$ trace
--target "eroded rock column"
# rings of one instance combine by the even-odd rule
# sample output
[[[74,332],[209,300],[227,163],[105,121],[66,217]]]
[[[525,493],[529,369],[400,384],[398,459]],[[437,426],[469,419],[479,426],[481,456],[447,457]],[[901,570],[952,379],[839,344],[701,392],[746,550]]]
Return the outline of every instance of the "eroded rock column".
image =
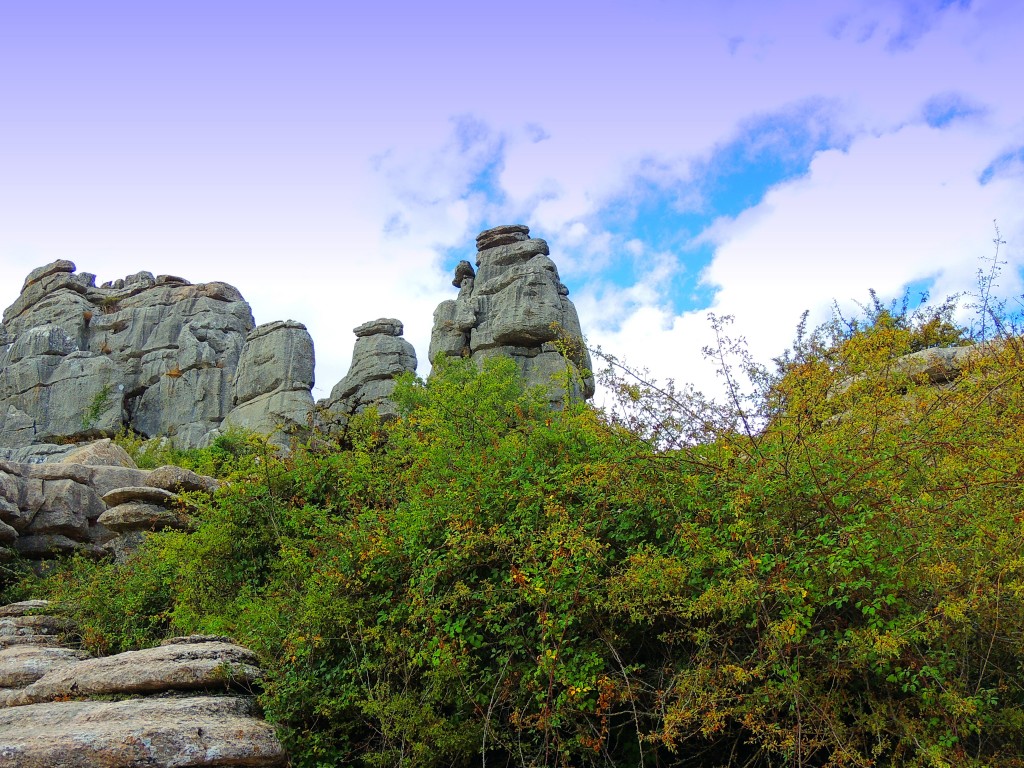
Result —
[[[457,299],[442,302],[435,311],[429,354],[432,363],[442,356],[467,356],[479,362],[493,356],[507,356],[516,361],[527,386],[543,386],[553,407],[561,407],[566,401],[588,398],[595,394],[590,357],[585,345],[576,310],[549,254],[548,244],[542,239],[529,237],[529,228],[523,225],[506,225],[483,231],[477,238],[476,271],[467,260],[458,264],[453,285],[460,289]]]

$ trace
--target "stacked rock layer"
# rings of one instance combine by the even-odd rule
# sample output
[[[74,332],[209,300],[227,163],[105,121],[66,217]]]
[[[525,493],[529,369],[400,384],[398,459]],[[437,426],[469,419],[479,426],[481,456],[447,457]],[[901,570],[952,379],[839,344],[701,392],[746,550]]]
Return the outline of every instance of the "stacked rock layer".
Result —
[[[458,265],[453,283],[459,290],[458,298],[440,303],[435,311],[429,354],[432,363],[442,356],[468,356],[479,362],[494,356],[508,356],[515,360],[528,386],[544,386],[552,406],[559,407],[568,399],[577,401],[595,394],[590,357],[585,345],[576,310],[549,254],[548,244],[542,239],[529,237],[529,228],[522,225],[507,225],[483,231],[477,238],[476,272],[467,260]]]
[[[397,413],[394,403],[389,399],[395,387],[395,377],[406,372],[415,372],[417,365],[416,353],[412,345],[402,337],[404,327],[402,322],[393,318],[381,318],[365,323],[353,329],[356,338],[349,372],[332,390],[330,397],[320,403],[331,428],[344,425],[351,416],[373,405],[381,416],[390,417]]]
[[[159,647],[98,658],[62,644],[63,622],[49,614],[46,601],[30,601],[0,607],[0,764],[20,768],[96,768],[111,766],[249,766],[266,768],[287,765],[287,757],[271,726],[261,719],[251,692],[262,676],[254,654],[223,637],[197,636],[168,639]]]
[[[183,491],[212,493],[217,481],[180,468],[168,466],[152,470],[139,470],[124,451],[107,439],[80,449],[59,462],[25,464],[0,460],[0,563],[17,555],[34,560],[74,554],[97,558],[111,556],[120,561],[140,542],[145,532],[168,528],[188,529],[191,525],[190,511],[178,494]]]

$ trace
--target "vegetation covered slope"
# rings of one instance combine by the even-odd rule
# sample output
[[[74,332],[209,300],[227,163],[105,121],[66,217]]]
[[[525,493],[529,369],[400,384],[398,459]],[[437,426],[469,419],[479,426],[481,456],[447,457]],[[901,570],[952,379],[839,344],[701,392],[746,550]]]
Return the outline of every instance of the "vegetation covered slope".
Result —
[[[108,652],[187,632],[225,633],[258,650],[269,673],[261,701],[289,745],[296,766],[1024,766],[1024,491],[1024,351],[1014,339],[987,345],[969,360],[955,386],[935,386],[894,363],[914,348],[959,342],[960,334],[938,315],[915,322],[876,313],[870,323],[827,329],[802,340],[772,375],[720,347],[733,404],[718,406],[694,394],[612,380],[621,407],[603,412],[581,405],[555,413],[519,385],[510,362],[491,360],[483,371],[454,360],[426,384],[407,378],[395,394],[405,414],[397,420],[356,419],[341,442],[310,444],[282,460],[261,447],[232,446],[231,479],[203,509],[197,533],[161,532],[125,567],[76,561],[35,588],[61,601],[77,620],[88,646]],[[735,376],[745,370],[757,385],[750,396],[739,396]]]

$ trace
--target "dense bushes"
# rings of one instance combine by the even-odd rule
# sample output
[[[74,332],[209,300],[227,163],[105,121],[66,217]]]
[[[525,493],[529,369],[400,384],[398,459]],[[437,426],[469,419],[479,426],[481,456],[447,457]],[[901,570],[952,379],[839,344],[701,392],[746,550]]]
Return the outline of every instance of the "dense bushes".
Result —
[[[1024,363],[1019,343],[1006,341],[971,357],[956,387],[933,387],[892,362],[920,345],[923,324],[880,322],[803,340],[773,376],[747,364],[760,391],[725,408],[688,394],[613,381],[627,410],[604,414],[580,405],[556,414],[520,386],[510,361],[494,360],[481,372],[461,360],[446,365],[428,385],[405,379],[396,394],[406,416],[383,424],[369,414],[352,422],[342,444],[318,441],[283,460],[254,452],[201,514],[199,532],[155,534],[133,562],[123,568],[76,563],[45,586],[77,616],[85,643],[104,652],[155,641],[167,633],[228,633],[259,651],[269,672],[261,702],[288,742],[296,765],[448,766],[453,765],[775,766],[1024,765],[1024,560],[1023,555]],[[942,326],[937,337],[959,339]]]

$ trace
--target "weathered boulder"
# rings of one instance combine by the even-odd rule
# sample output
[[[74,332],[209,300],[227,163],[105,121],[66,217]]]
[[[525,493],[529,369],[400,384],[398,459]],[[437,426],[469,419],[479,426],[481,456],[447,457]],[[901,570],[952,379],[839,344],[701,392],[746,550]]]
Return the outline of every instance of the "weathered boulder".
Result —
[[[109,491],[103,495],[102,499],[107,506],[114,506],[130,502],[140,502],[170,506],[175,504],[180,500],[176,493],[163,489],[147,486],[119,487]]]
[[[183,510],[170,508],[156,504],[136,501],[129,501],[114,506],[99,516],[98,523],[114,533],[123,533],[131,531],[154,531],[169,528],[180,530],[188,530],[191,526],[191,519]]]
[[[76,448],[59,460],[60,463],[84,465],[89,466],[113,466],[137,469],[137,465],[125,449],[118,445],[108,438],[104,438]]]
[[[980,357],[985,350],[984,345],[971,345],[969,346],[925,349],[902,357],[897,361],[897,369],[906,374],[915,382],[936,385],[950,384],[959,378],[964,368],[971,360]]]
[[[94,658],[54,668],[8,697],[8,706],[22,706],[74,696],[103,696],[127,694],[147,694],[172,691],[251,689],[261,678],[255,655],[250,651],[234,644],[215,641],[166,645],[104,657]]]
[[[233,402],[236,407],[249,402],[259,397],[285,391],[298,391],[308,395],[314,383],[314,355],[313,342],[303,324],[288,320],[261,325],[248,334],[235,377]],[[308,415],[308,407],[302,417]]]
[[[146,479],[147,486],[175,493],[186,492],[196,492],[213,493],[220,484],[217,480],[178,466],[168,465],[151,470]]]
[[[397,410],[390,398],[395,386],[395,377],[402,373],[415,371],[417,364],[416,353],[411,344],[401,337],[404,330],[402,322],[392,318],[381,318],[363,324],[352,330],[357,338],[354,346],[351,365],[346,375],[332,390],[330,397],[320,403],[324,411],[334,423],[343,424],[349,417],[372,406],[384,417],[397,415]]]
[[[503,225],[483,231],[476,237],[477,251],[483,251],[493,247],[510,244],[529,239],[529,228],[524,225]]]
[[[508,356],[515,360],[527,386],[539,385],[545,388],[552,406],[559,407],[567,400],[589,398],[595,393],[589,354],[584,343],[577,312],[560,277],[544,240],[529,237],[529,228],[522,225],[507,225],[487,230],[478,236],[475,275],[467,262],[459,262],[453,284],[460,289],[457,299],[442,302],[435,311],[429,353],[432,363],[442,356],[468,356],[479,362],[496,355]]]
[[[0,709],[0,763],[19,768],[127,768],[137,766],[174,768],[212,766],[248,766],[252,768],[272,768],[286,765],[287,757],[271,726],[258,718],[258,710],[253,699],[245,696],[213,697],[183,697],[134,699],[125,701],[71,701]]]
[[[234,381],[233,409],[226,416],[223,427],[246,429],[270,436],[273,442],[287,446],[292,436],[306,434],[314,404],[311,392],[314,381],[314,344],[303,324],[288,320],[261,325],[247,336]]]
[[[25,687],[39,679],[49,672],[86,659],[89,655],[85,652],[62,647],[32,645],[26,644],[0,649],[0,689]]]
[[[127,467],[100,465],[89,465],[88,485],[101,497],[110,491],[119,488],[149,485],[148,479],[153,471]]]

